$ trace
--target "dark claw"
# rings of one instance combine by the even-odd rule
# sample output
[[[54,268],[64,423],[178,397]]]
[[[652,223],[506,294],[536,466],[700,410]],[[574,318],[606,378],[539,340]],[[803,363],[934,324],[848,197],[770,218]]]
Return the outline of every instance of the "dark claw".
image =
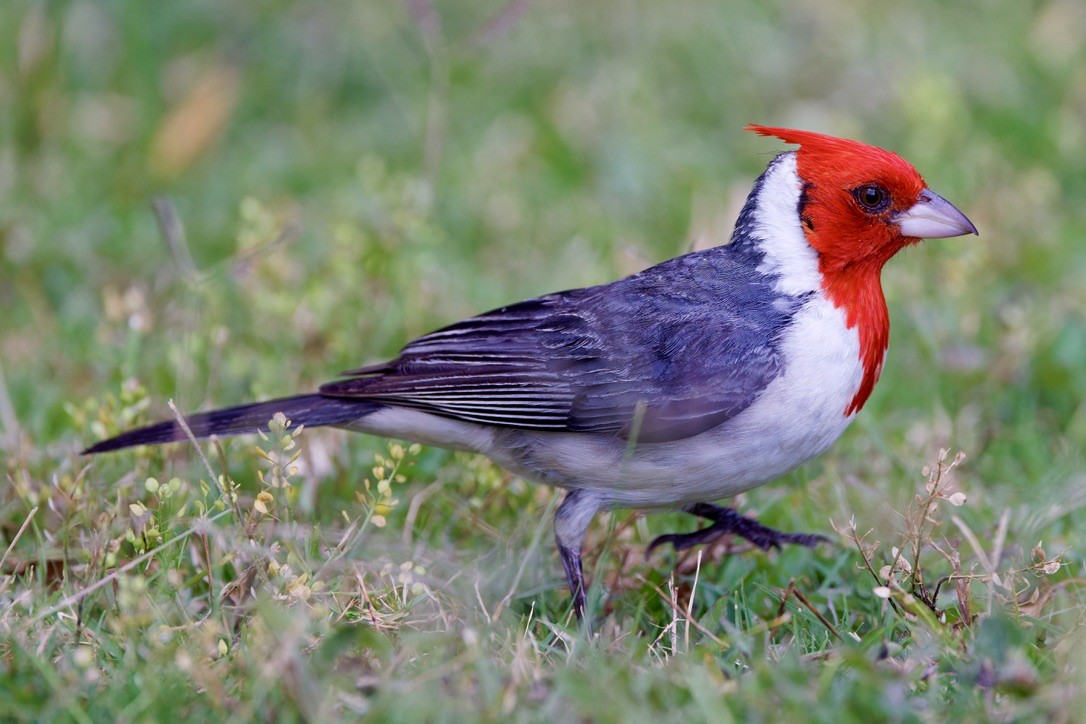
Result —
[[[646,558],[650,557],[656,548],[665,544],[671,544],[675,551],[679,552],[703,544],[708,543],[727,532],[718,528],[715,524],[692,532],[660,535],[651,542],[646,551]]]
[[[779,549],[782,544],[793,544],[812,547],[831,540],[825,536],[817,534],[782,532],[764,525],[752,518],[741,515],[732,509],[699,502],[687,507],[685,511],[697,516],[713,521],[711,525],[689,533],[661,535],[652,541],[646,551],[646,558],[659,546],[670,543],[676,551],[682,551],[697,545],[705,544],[726,533],[730,533],[740,536],[759,548],[766,551],[772,548]]]

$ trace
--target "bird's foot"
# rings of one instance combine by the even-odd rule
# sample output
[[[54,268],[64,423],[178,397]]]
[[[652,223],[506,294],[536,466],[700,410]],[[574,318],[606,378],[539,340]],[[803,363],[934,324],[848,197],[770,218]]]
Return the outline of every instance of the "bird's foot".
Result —
[[[710,526],[688,533],[666,534],[658,537],[651,542],[646,552],[646,558],[660,545],[671,544],[677,552],[707,543],[726,533],[738,535],[763,550],[774,548],[780,548],[782,544],[796,544],[808,547],[814,547],[823,542],[829,542],[829,538],[818,534],[782,532],[764,525],[754,519],[740,514],[733,509],[706,503],[699,503],[686,507],[684,511],[713,522]]]

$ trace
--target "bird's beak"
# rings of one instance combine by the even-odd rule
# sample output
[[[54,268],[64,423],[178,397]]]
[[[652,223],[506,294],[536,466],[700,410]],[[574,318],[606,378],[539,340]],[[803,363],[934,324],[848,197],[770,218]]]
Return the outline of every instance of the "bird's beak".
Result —
[[[896,215],[892,220],[898,224],[902,236],[918,238],[943,238],[971,234],[977,235],[978,231],[972,222],[959,210],[943,198],[928,189],[923,189],[918,200],[912,207]]]

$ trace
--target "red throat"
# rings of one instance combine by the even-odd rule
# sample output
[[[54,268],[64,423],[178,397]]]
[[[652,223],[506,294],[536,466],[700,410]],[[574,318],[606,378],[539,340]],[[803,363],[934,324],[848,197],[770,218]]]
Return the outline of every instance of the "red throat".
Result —
[[[819,263],[823,278],[823,288],[829,301],[844,311],[847,327],[857,329],[859,341],[859,355],[863,370],[860,387],[843,413],[848,416],[858,412],[866,402],[879,378],[889,341],[889,316],[881,286],[879,270],[860,273],[827,274],[824,264]]]
[[[859,389],[844,412],[847,416],[859,411],[868,399],[879,377],[889,340],[889,318],[880,280],[883,264],[905,246],[918,240],[902,236],[891,219],[893,214],[910,208],[926,185],[913,166],[896,154],[867,144],[805,131],[749,125],[746,129],[801,146],[797,153],[797,174],[802,182],[801,221],[808,242],[818,253],[823,290],[830,301],[845,313],[847,327],[857,329],[863,375]],[[858,205],[852,190],[874,182],[888,191],[893,203],[879,214],[865,213]]]

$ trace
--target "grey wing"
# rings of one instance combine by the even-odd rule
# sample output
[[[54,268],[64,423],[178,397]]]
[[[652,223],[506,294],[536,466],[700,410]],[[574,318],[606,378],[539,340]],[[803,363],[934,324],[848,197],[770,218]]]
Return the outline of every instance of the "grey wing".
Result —
[[[605,286],[548,295],[489,312],[428,334],[407,345],[395,361],[346,373],[354,377],[326,384],[319,391],[328,396],[365,398],[471,422],[526,429],[609,433],[643,442],[660,442],[693,436],[722,423],[745,409],[781,370],[777,339],[784,318],[771,310],[741,317],[727,309],[729,298],[707,300],[671,295],[659,288],[615,289],[604,295]],[[749,313],[749,299],[740,307]]]
[[[353,378],[322,385],[320,393],[330,396],[364,397],[473,422],[538,429],[567,430],[570,403],[578,392],[578,366],[584,364],[585,351],[578,351],[572,334],[565,329],[577,322],[569,315],[555,314],[552,295],[488,312],[426,335],[406,345],[398,358],[388,363],[346,372]]]

